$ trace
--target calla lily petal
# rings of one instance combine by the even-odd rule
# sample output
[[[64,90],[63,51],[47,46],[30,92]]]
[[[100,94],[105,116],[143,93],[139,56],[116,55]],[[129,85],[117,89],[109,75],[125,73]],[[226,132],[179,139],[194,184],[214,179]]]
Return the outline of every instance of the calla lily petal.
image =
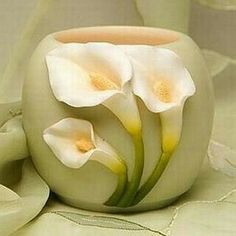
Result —
[[[112,96],[117,93],[120,93],[120,91],[113,90],[97,91],[94,87],[90,82],[89,74],[78,65],[73,62],[58,57],[52,56],[47,56],[47,61],[49,73],[50,83],[53,90],[55,96],[59,101],[63,101],[69,105],[76,107],[81,107],[94,106],[99,104]]]
[[[45,141],[49,146],[52,150],[55,155],[62,163],[68,167],[73,168],[80,168],[89,160],[96,149],[92,127],[90,123],[84,120],[79,120],[71,118],[67,118],[62,120],[48,128],[44,132],[43,137]],[[78,148],[76,144],[79,140],[86,142],[92,148],[86,148],[89,150],[86,152]]]
[[[128,59],[121,49],[109,43],[90,43],[84,44],[72,43],[70,44],[65,44],[58,47],[47,54],[46,58],[49,74],[49,78],[52,89],[57,99],[75,107],[83,107],[94,106],[102,103],[109,98],[118,93],[122,93],[123,86],[131,79],[132,73],[132,68]]]
[[[132,74],[132,69],[130,63],[128,59],[122,50],[118,47],[112,44],[108,43],[96,43],[87,43],[83,44],[79,43],[70,43],[61,45],[55,49],[48,53],[48,56],[56,56],[73,62],[83,68],[87,71],[91,71],[96,73],[100,73],[106,75],[115,82],[119,82],[122,86],[128,81],[129,81]]]
[[[121,159],[119,159],[115,151],[110,145],[94,134],[93,127],[91,123],[85,120],[81,120],[73,118],[66,118],[48,128],[44,132],[43,137],[45,141],[49,146],[60,161],[68,167],[73,168],[79,168],[83,166],[88,160],[95,160],[103,164],[113,170],[118,170],[123,163],[121,164]]]
[[[134,72],[132,83],[134,93],[142,99],[149,110],[155,113],[157,113],[165,111],[179,105],[185,101],[187,96],[188,97],[195,93],[195,87],[190,74],[184,66],[180,58],[172,50],[142,45],[134,45],[132,46],[121,46],[121,47],[129,57],[132,63]]]

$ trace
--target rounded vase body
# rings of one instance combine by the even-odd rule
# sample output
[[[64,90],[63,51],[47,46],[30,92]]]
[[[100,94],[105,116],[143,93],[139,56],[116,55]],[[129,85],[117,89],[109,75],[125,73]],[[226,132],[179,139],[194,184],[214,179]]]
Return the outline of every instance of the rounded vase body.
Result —
[[[171,203],[179,196],[189,190],[197,176],[206,153],[211,133],[214,109],[213,93],[212,86],[205,64],[199,49],[189,37],[180,33],[161,29],[141,27],[91,27],[64,31],[52,34],[43,39],[34,52],[29,65],[28,75],[24,83],[23,98],[23,121],[29,147],[33,162],[38,172],[58,197],[67,203],[76,207],[95,211],[112,212],[125,212],[150,210],[162,207]],[[196,87],[196,93],[188,99],[184,107],[182,132],[180,141],[168,165],[160,179],[154,187],[141,202],[134,206],[125,208],[104,206],[104,203],[114,191],[117,183],[117,176],[104,166],[95,161],[88,161],[82,168],[74,169],[67,167],[60,162],[43,139],[44,130],[64,118],[70,117],[88,120],[94,125],[97,134],[106,140],[121,153],[127,165],[129,179],[132,173],[134,162],[134,148],[131,138],[114,114],[103,105],[91,107],[78,108],[72,107],[56,99],[50,86],[48,72],[45,57],[48,52],[63,44],[70,43],[85,43],[88,42],[107,42],[118,45],[151,45],[172,50],[179,56],[190,73]],[[144,144],[144,167],[141,184],[145,182],[154,168],[161,151],[160,139],[161,125],[157,115],[149,111],[141,100],[137,98],[137,101],[142,123],[142,133]]]

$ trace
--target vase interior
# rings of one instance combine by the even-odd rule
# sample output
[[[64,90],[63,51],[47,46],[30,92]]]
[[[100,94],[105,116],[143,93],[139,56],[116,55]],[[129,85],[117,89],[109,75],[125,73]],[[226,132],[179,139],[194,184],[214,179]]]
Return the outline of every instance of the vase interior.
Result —
[[[171,43],[177,41],[179,37],[179,33],[172,31],[163,29],[143,27],[117,26],[106,26],[104,27],[93,27],[73,29],[68,30],[57,33],[53,36],[56,40],[62,43],[76,43],[99,42],[106,42],[119,45],[159,45]]]

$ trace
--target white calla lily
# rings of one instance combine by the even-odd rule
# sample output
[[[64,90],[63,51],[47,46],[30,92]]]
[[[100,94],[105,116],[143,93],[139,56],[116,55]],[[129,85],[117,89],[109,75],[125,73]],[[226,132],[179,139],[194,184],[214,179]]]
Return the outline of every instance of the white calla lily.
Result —
[[[126,53],[129,57],[133,66],[133,74],[134,72],[132,83],[134,93],[141,98],[149,110],[155,113],[160,113],[162,133],[162,154],[153,172],[145,183],[141,187],[137,193],[132,205],[134,205],[141,201],[154,186],[164,171],[168,163],[170,158],[178,143],[181,135],[182,127],[182,117],[183,109],[186,99],[195,93],[195,86],[190,74],[183,64],[179,56],[169,49],[159,48],[151,46],[139,45],[129,46],[120,46]]]
[[[135,164],[131,179],[121,202],[120,206],[127,206],[132,200],[139,186],[143,170],[144,158],[143,144],[141,130],[141,122],[136,100],[131,88],[130,83],[132,76],[132,66],[127,56],[119,47],[109,43],[87,43],[83,44],[77,43],[68,43],[58,47],[47,54],[46,59],[49,75],[50,84],[54,94],[57,99],[75,107],[88,107],[102,104],[115,114],[132,137],[135,148]]]
[[[126,53],[129,57],[132,63],[134,76],[133,77],[132,84],[134,93],[141,98],[147,107],[151,112],[160,113],[162,125],[163,152],[172,152],[179,140],[182,127],[182,113],[184,104],[187,98],[191,96],[195,93],[195,86],[190,74],[183,64],[179,56],[169,49],[159,48],[151,46],[141,45],[137,45],[133,46],[120,46]]]
[[[108,43],[88,43],[86,44],[72,43],[62,45],[51,51],[47,54],[46,58],[49,74],[49,78],[52,89],[57,99],[75,107],[85,107],[94,106],[102,103],[111,97],[115,94],[123,92],[123,86],[131,79],[132,73],[131,67],[129,61],[122,51],[113,45]]]
[[[73,118],[66,118],[62,120],[51,126],[44,131],[43,136],[44,139],[55,155],[65,166],[72,168],[80,168],[84,165],[90,160],[96,161],[102,164],[119,176],[118,186],[115,192],[112,197],[113,200],[120,197],[124,190],[126,183],[127,179],[126,174],[126,166],[122,159],[118,155],[114,148],[112,147],[100,137],[94,133],[92,124],[86,120],[82,120]]]
[[[120,46],[128,55],[132,63],[134,76],[132,82],[134,93],[141,98],[149,110],[155,113],[159,113],[180,105],[185,102],[186,98],[193,95],[195,92],[195,86],[188,71],[184,66],[179,56],[169,49],[159,48],[151,46],[139,45],[133,46]]]
[[[74,107],[89,107],[103,104],[115,114],[121,121],[125,127],[127,129],[131,132],[135,132],[130,126],[130,121],[134,119],[139,130],[141,121],[140,120],[137,106],[135,101],[132,97],[132,93],[129,91],[130,96],[126,96],[129,87],[128,83],[131,79],[132,75],[132,67],[126,55],[115,45],[107,43],[88,43],[84,44],[76,43],[70,43],[61,45],[47,54],[46,59],[49,75],[49,80],[54,94],[57,99],[66,103]],[[117,109],[117,97],[121,99],[119,102],[123,107],[128,100],[129,103],[129,109]]]

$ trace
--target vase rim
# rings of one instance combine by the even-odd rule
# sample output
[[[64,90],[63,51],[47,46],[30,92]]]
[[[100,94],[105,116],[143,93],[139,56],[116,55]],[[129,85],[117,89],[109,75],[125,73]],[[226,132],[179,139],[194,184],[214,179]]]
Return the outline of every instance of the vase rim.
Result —
[[[77,43],[100,42],[106,42],[114,44],[127,45],[160,45],[172,43],[178,41],[181,35],[181,33],[170,30],[165,29],[148,27],[140,26],[97,26],[93,27],[76,28],[57,32],[53,34],[53,38],[57,41],[61,43]]]

